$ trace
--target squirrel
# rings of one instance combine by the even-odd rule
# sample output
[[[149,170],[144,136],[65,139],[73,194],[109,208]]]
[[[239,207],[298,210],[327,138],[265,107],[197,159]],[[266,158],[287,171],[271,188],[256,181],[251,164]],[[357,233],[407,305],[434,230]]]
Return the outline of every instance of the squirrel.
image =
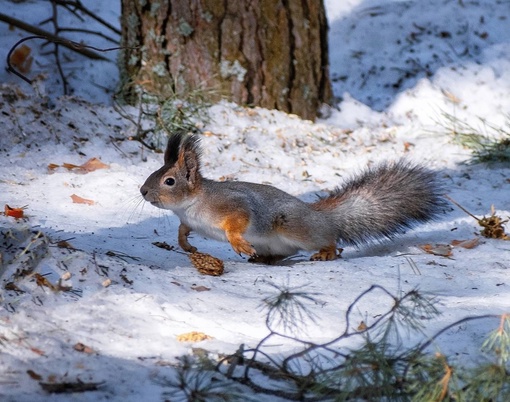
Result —
[[[201,153],[198,135],[176,133],[170,136],[164,156],[164,166],[152,173],[140,189],[143,198],[156,207],[173,211],[179,217],[178,242],[183,250],[192,253],[198,250],[187,241],[190,232],[195,231],[206,237],[229,242],[235,253],[248,255],[251,262],[273,263],[295,254],[300,250],[317,251],[310,260],[333,260],[339,257],[337,244],[358,245],[382,238],[390,238],[405,229],[436,218],[443,212],[446,206],[443,189],[434,172],[420,165],[403,160],[391,163],[384,163],[350,179],[327,196],[321,197],[315,202],[307,203],[273,186],[239,181],[216,181],[205,178],[201,173]]]

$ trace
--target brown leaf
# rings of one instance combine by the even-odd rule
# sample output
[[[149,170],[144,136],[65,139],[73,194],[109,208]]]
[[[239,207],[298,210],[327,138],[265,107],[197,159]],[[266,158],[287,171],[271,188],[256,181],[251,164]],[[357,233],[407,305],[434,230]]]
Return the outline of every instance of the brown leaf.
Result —
[[[30,350],[38,355],[43,356],[45,356],[45,353],[40,349],[34,347],[30,347]]]
[[[24,44],[14,50],[10,56],[9,60],[12,65],[18,70],[22,73],[26,74],[26,73],[30,72],[31,67],[33,59],[30,55],[31,51],[30,47]]]
[[[177,340],[180,342],[199,342],[205,340],[214,339],[210,336],[205,334],[205,333],[194,331],[191,332],[182,334],[177,336]]]
[[[88,354],[92,354],[96,352],[91,348],[90,347],[83,344],[83,343],[77,342],[73,347],[73,349],[79,352],[85,353]]]
[[[38,273],[35,273],[34,276],[36,280],[36,284],[39,286],[43,287],[47,287],[51,289],[52,290],[57,290],[57,287],[56,287],[44,276]]]
[[[433,245],[429,244],[427,244],[419,246],[422,250],[430,254],[446,257],[451,257],[452,255],[452,248],[450,245],[446,244],[437,244]]]
[[[67,163],[65,163],[61,166],[69,170],[73,170],[79,168],[80,166],[73,164]]]
[[[71,250],[75,250],[74,246],[72,246],[69,242],[65,240],[60,240],[62,241],[57,242],[57,247],[62,248],[70,249]]]
[[[466,249],[471,249],[476,247],[479,243],[479,238],[472,238],[474,239],[464,240],[453,240],[451,243],[452,246],[465,248]]]
[[[211,289],[207,287],[203,286],[199,285],[201,286],[191,286],[191,289],[196,291],[199,292],[210,291]]]
[[[368,328],[365,322],[363,321],[361,321],[357,328],[357,331],[364,331]]]
[[[48,164],[48,170],[52,171],[55,170],[59,167],[61,166],[53,163],[49,163],[51,164]]]
[[[106,169],[110,167],[110,166],[104,163],[99,159],[94,157],[94,158],[89,159],[88,161],[78,167],[85,172],[91,172],[100,169]]]
[[[32,370],[30,370],[30,369],[26,371],[29,376],[34,380],[38,381],[42,380],[43,377]]]
[[[157,241],[155,242],[152,243],[152,244],[159,248],[161,248],[170,251],[175,249],[175,247],[170,245],[165,242],[161,242]]]
[[[95,203],[95,201],[88,199],[83,198],[75,194],[74,194],[70,196],[72,199],[73,203],[84,204],[90,205],[94,205]]]

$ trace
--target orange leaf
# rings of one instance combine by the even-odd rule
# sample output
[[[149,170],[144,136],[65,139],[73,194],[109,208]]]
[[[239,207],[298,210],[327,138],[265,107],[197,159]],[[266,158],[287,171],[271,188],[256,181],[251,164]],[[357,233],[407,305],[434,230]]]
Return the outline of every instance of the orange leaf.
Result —
[[[182,334],[177,336],[177,340],[180,342],[198,342],[206,340],[213,339],[212,337],[204,333],[196,331],[192,331],[192,332]]]
[[[452,246],[465,248],[467,249],[471,249],[475,247],[479,244],[479,238],[472,238],[474,239],[466,240],[453,240],[451,243]]]
[[[51,172],[52,171],[58,168],[59,167],[61,166],[53,163],[49,163],[51,164],[48,164],[48,168]]]
[[[88,199],[83,198],[75,194],[74,194],[70,196],[72,199],[73,203],[84,204],[90,205],[94,205],[95,203],[95,201]]]
[[[79,168],[80,166],[73,164],[67,163],[65,163],[61,166],[69,170],[71,170]]]
[[[110,166],[104,163],[99,159],[94,157],[90,159],[79,167],[81,169],[87,172],[91,172],[100,169],[106,169]]]
[[[430,254],[437,255],[437,256],[450,257],[452,256],[452,249],[450,245],[446,244],[437,244],[433,245],[429,244],[424,244],[426,245],[419,246],[422,250]]]
[[[30,57],[31,49],[28,45],[22,45],[17,48],[11,55],[9,60],[11,64],[17,68],[21,73],[27,73],[30,71],[33,59],[34,58]]]
[[[23,208],[11,208],[9,205],[5,204],[4,211],[6,216],[9,216],[19,219],[24,217],[24,212]]]

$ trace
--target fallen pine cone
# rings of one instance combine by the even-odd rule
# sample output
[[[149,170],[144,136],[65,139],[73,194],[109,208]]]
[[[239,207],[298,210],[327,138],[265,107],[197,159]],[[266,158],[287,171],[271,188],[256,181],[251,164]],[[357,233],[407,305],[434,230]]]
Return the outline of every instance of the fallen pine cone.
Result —
[[[222,260],[205,253],[196,252],[189,254],[190,260],[200,273],[207,275],[218,276],[222,275],[224,271],[224,264]]]

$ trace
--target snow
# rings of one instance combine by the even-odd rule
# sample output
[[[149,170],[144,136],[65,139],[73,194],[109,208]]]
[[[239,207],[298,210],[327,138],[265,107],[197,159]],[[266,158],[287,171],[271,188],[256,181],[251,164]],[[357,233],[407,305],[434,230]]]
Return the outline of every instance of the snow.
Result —
[[[55,292],[28,277],[16,283],[23,293],[3,289],[20,261],[5,266],[2,277],[0,321],[0,399],[7,401],[64,401],[70,396],[46,393],[26,371],[31,370],[47,382],[100,382],[99,391],[73,394],[73,400],[163,400],[178,356],[189,354],[194,346],[216,353],[233,353],[242,343],[252,347],[267,334],[261,302],[273,289],[267,282],[297,286],[319,294],[320,304],[309,306],[318,319],[302,331],[317,343],[333,338],[342,330],[344,311],[359,293],[376,283],[397,294],[415,288],[438,297],[443,314],[426,328],[429,335],[464,316],[507,313],[510,308],[509,285],[510,243],[482,238],[474,249],[454,248],[452,259],[425,253],[418,246],[475,238],[480,230],[474,219],[455,207],[440,220],[422,225],[395,240],[360,248],[346,247],[341,261],[310,262],[305,252],[281,267],[250,264],[231,250],[230,245],[194,236],[189,241],[201,251],[225,260],[225,274],[219,277],[201,276],[177,246],[177,217],[143,202],[138,190],[145,178],[162,164],[162,156],[142,149],[137,142],[125,140],[135,134],[135,127],[110,105],[117,74],[114,63],[96,62],[71,54],[73,97],[63,97],[51,56],[39,55],[37,44],[29,42],[36,54],[32,74],[46,74],[40,82],[50,100],[42,99],[18,78],[1,71],[0,104],[3,134],[0,138],[0,205],[27,206],[23,221],[0,215],[0,228],[27,228],[44,233],[49,240],[49,252],[34,269],[55,285],[61,277],[75,292]],[[212,106],[203,142],[204,175],[213,179],[228,178],[271,184],[308,201],[376,162],[403,157],[429,165],[446,184],[450,197],[478,216],[489,216],[492,204],[502,218],[510,216],[510,167],[465,164],[470,152],[455,143],[438,122],[443,111],[476,125],[480,117],[500,127],[508,123],[510,104],[510,24],[507,1],[339,1],[326,0],[330,31],[331,72],[336,96],[341,100],[329,117],[314,123],[276,111],[244,108],[224,102]],[[481,341],[499,322],[487,320],[456,327],[446,332],[432,347],[476,361]],[[51,14],[47,2],[21,2],[10,6],[9,14],[35,24]],[[95,156],[111,167],[83,174],[60,167],[49,172],[48,164],[82,164]],[[375,296],[359,307],[359,321],[371,319],[391,305]],[[88,6],[116,25],[118,18],[117,2],[88,1]],[[25,33],[0,25],[3,54]],[[178,334],[200,331],[214,338],[193,344],[177,341]],[[296,345],[282,340],[270,353],[286,353]],[[74,204],[70,197],[74,194],[95,201],[94,205]],[[157,240],[176,247],[172,252],[151,245]],[[73,349],[79,342],[93,349],[91,354]],[[75,250],[56,247],[60,240],[67,240]],[[68,14],[60,16],[64,22],[76,23]],[[18,246],[37,245],[26,238]]]

